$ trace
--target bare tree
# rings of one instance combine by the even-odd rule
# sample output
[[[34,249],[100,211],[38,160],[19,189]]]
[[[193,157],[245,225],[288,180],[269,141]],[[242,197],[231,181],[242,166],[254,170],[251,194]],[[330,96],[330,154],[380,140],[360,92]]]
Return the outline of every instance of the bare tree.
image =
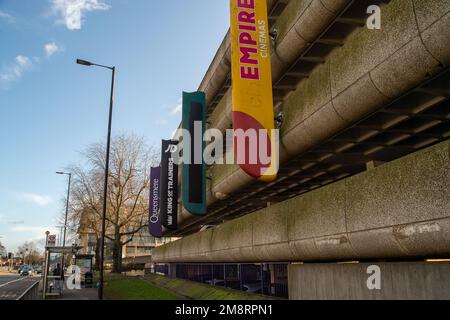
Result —
[[[5,257],[7,256],[7,252],[5,247],[2,245],[1,240],[0,242],[0,257]]]
[[[121,270],[122,256],[122,247],[133,240],[133,236],[148,226],[148,214],[149,170],[152,164],[156,164],[157,156],[156,149],[147,146],[142,137],[131,135],[122,134],[113,139],[111,147],[111,156],[107,202],[106,225],[106,238],[112,243],[113,263],[113,272],[118,274]],[[74,176],[70,208],[71,215],[70,220],[73,229],[84,230],[89,229],[99,240],[101,232],[101,226],[105,154],[104,143],[96,143],[87,147],[83,154],[87,160],[87,166],[72,166],[71,171]]]
[[[74,219],[74,215],[69,214],[66,228],[66,246],[70,246],[77,243],[79,227],[80,227],[79,221]],[[59,229],[61,233],[59,236],[61,245],[62,245],[63,241],[65,221],[66,209],[66,196],[60,199],[60,206],[62,210],[55,220],[55,227]],[[69,211],[70,213],[71,207],[69,203]]]
[[[42,257],[42,253],[40,252],[39,251],[35,244],[32,242],[27,241],[20,246],[18,247],[16,255],[20,257],[24,260],[24,264],[34,265],[35,264],[39,264]]]

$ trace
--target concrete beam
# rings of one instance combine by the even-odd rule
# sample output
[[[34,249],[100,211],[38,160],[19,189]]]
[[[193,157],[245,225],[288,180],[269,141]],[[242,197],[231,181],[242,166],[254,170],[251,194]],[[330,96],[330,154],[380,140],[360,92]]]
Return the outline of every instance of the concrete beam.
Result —
[[[450,300],[450,263],[404,262],[406,263],[346,264],[320,264],[288,265],[289,300],[416,300]],[[375,278],[369,280],[370,288],[367,284],[369,277],[374,275],[373,271],[367,272],[370,266],[378,267],[380,283],[379,289],[373,286],[376,282]]]
[[[201,263],[206,262],[229,262],[330,261],[422,257],[440,257],[450,255],[450,140],[333,184],[231,221],[209,230],[186,237],[181,240],[153,249],[153,261],[158,263],[179,262]]]

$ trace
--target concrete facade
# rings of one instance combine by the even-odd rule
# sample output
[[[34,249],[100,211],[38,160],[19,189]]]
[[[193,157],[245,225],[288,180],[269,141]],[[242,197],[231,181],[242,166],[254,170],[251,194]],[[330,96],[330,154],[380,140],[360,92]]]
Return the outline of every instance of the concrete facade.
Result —
[[[289,265],[288,269],[289,277],[289,299],[294,300],[412,300],[450,300],[450,263],[431,263],[421,262],[415,263],[405,262],[407,263],[343,264],[319,264]],[[372,270],[367,271],[370,266],[378,266],[380,273],[380,290],[372,286],[375,280],[369,279],[373,274]],[[372,290],[367,286],[368,280]]]
[[[179,204],[179,229],[175,231],[164,230],[166,236],[184,236],[181,240],[153,249],[152,263],[169,264],[172,270],[177,264],[250,263],[294,263],[289,266],[289,290],[292,299],[450,299],[448,291],[448,264],[408,263],[381,263],[383,287],[381,292],[367,290],[366,264],[338,265],[333,263],[345,261],[422,261],[428,258],[450,258],[450,84],[450,1],[441,0],[270,0],[272,41],[272,69],[275,112],[283,115],[280,125],[280,173],[277,181],[265,184],[255,181],[236,165],[212,165],[208,169],[207,194],[208,214],[204,217],[193,217]],[[223,131],[232,127],[232,110],[230,67],[230,34],[225,37],[199,88],[207,94],[208,127]],[[369,30],[365,25],[368,5],[379,4],[382,11],[382,30]],[[214,228],[198,232],[205,224]]]
[[[364,27],[356,30],[346,39],[343,45],[332,50],[322,64],[318,65],[305,79],[299,82],[295,89],[284,98],[280,108],[286,117],[281,130],[280,160],[282,165],[288,160],[322,143],[327,139],[381,108],[428,78],[450,66],[450,3],[445,0],[393,0],[383,7],[382,16],[383,22],[381,30],[370,30]],[[272,66],[275,82],[281,74],[319,33],[350,1],[332,1],[290,0],[286,9],[274,23],[274,27],[279,31],[274,47]],[[230,195],[245,189],[253,180],[241,170],[238,165],[217,165],[210,168],[211,182],[208,186],[208,206],[217,201],[220,197]],[[220,99],[209,119],[212,128],[231,129],[231,96],[229,91]],[[195,219],[180,206],[178,221],[182,224]],[[223,64],[228,66],[229,61],[222,47],[218,51],[223,53]],[[228,49],[229,40],[223,43]],[[217,83],[211,75],[210,82]],[[201,88],[207,86],[203,81]],[[332,2],[334,7],[330,8]]]
[[[193,262],[197,263],[220,262],[259,262],[282,261],[288,262],[319,261],[342,261],[355,259],[433,257],[450,256],[450,141],[446,141],[432,147],[298,197],[271,206],[267,208],[223,224],[215,228],[186,237],[180,240],[155,249],[153,253],[153,261],[157,263]]]

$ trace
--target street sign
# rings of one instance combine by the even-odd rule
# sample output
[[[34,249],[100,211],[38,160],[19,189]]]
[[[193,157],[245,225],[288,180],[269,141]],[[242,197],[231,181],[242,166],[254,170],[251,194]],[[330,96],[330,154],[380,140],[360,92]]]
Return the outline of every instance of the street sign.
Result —
[[[56,246],[56,235],[49,235],[47,239],[47,245],[48,247],[52,247]]]

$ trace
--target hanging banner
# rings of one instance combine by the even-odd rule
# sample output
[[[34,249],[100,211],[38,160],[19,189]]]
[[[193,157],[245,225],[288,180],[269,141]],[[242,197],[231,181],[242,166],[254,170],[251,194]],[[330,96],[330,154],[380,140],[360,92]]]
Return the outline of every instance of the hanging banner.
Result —
[[[149,232],[153,237],[160,238],[163,236],[162,231],[162,226],[160,216],[160,178],[161,166],[157,167],[152,167],[150,174],[150,194],[149,217]]]
[[[201,92],[195,92],[193,93],[183,93],[183,106],[182,123],[183,129],[190,133],[190,153],[189,151],[190,162],[183,161],[182,172],[182,197],[183,205],[187,211],[194,215],[205,215],[207,210],[206,203],[206,164],[203,157],[203,154],[206,144],[203,138],[206,128],[206,100],[205,93]]]
[[[178,166],[176,161],[178,153],[178,141],[168,140],[163,140],[162,143],[161,169],[160,194],[160,216],[162,225],[167,228],[173,230],[177,229],[178,198]]]
[[[232,60],[232,113],[234,133],[234,146],[235,158],[242,169],[251,176],[262,181],[272,181],[277,178],[278,164],[278,137],[274,137],[275,133],[270,53],[270,42],[266,0],[231,0],[231,38]]]

